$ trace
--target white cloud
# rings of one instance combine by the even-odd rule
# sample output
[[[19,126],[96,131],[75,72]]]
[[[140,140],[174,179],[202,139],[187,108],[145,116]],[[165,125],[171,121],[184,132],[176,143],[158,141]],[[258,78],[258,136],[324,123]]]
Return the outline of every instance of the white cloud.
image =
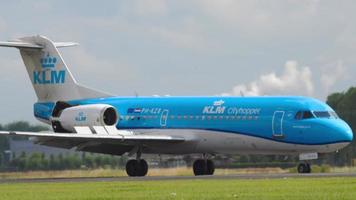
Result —
[[[312,79],[312,73],[309,67],[305,66],[300,67],[296,61],[287,61],[285,65],[283,73],[281,75],[277,75],[275,72],[260,76],[258,80],[250,82],[249,84],[240,84],[234,87],[231,92],[222,94],[225,95],[239,95],[242,93],[247,96],[273,95],[312,95],[314,90],[314,85]]]

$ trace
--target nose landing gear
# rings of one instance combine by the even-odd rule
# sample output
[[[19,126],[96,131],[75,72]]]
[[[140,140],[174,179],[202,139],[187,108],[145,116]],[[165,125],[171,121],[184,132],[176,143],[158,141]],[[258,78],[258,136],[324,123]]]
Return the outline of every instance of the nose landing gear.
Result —
[[[300,163],[297,168],[298,173],[311,173],[311,167],[309,163],[308,162],[309,160],[313,160],[318,159],[318,154],[317,152],[313,152],[311,153],[303,153],[299,154],[299,160],[304,162],[302,163]]]
[[[298,173],[311,173],[311,167],[309,163],[300,163],[297,168]]]

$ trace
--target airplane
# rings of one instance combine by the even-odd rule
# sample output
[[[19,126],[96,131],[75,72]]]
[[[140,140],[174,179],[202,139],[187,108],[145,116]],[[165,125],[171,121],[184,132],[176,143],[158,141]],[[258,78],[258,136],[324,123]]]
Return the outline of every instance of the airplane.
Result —
[[[142,154],[199,155],[193,164],[193,171],[195,175],[214,175],[215,167],[212,157],[219,154],[231,154],[292,155],[299,156],[300,164],[296,167],[299,173],[311,173],[310,160],[318,159],[320,155],[340,150],[349,144],[353,139],[353,133],[348,124],[338,117],[334,110],[326,104],[314,98],[295,96],[229,97],[216,96],[206,97],[174,96],[125,97],[115,96],[80,85],[76,81],[59,53],[58,48],[74,46],[78,43],[68,42],[54,42],[44,36],[36,35],[0,43],[4,47],[13,47],[19,50],[38,99],[34,106],[34,116],[42,122],[51,125],[53,132],[28,132],[0,131],[1,135],[11,135],[30,136],[38,144],[81,151],[106,154],[136,156],[125,164],[128,176],[145,176],[148,171],[148,163],[142,158]]]

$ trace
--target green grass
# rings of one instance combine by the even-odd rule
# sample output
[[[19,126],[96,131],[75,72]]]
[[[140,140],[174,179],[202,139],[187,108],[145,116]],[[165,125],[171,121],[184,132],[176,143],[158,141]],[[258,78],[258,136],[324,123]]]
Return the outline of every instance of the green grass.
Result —
[[[0,200],[15,199],[21,200],[30,199],[44,199],[48,200],[55,199],[61,199],[65,200],[72,199],[259,199],[264,200],[273,199],[318,199],[335,199],[339,200],[356,198],[356,178],[290,178],[286,179],[275,179],[243,180],[239,179],[233,180],[175,180],[153,181],[102,182],[76,183],[22,183],[0,184]]]
[[[42,171],[38,171],[16,172],[0,172],[0,179],[16,179],[51,178],[62,178],[85,177],[118,177],[127,176],[125,169],[90,169],[88,170],[74,170]],[[246,174],[255,174],[278,173],[285,173],[289,170],[285,170],[278,168],[245,168],[243,169],[216,169],[214,173],[216,175]],[[148,176],[193,176],[193,172],[192,168],[184,167],[179,167],[175,168],[153,168],[148,171]],[[296,173],[296,169],[292,172]],[[291,168],[289,171],[292,171]]]

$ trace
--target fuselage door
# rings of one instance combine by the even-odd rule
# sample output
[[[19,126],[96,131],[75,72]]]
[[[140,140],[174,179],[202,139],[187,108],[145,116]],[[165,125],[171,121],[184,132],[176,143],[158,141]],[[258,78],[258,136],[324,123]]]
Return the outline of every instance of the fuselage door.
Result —
[[[160,125],[163,127],[165,127],[167,123],[168,114],[170,112],[166,109],[164,110],[163,111],[161,115],[160,121]]]
[[[272,131],[273,137],[279,137],[277,138],[284,137],[283,126],[283,120],[285,112],[283,111],[275,111],[273,115],[272,122]]]

